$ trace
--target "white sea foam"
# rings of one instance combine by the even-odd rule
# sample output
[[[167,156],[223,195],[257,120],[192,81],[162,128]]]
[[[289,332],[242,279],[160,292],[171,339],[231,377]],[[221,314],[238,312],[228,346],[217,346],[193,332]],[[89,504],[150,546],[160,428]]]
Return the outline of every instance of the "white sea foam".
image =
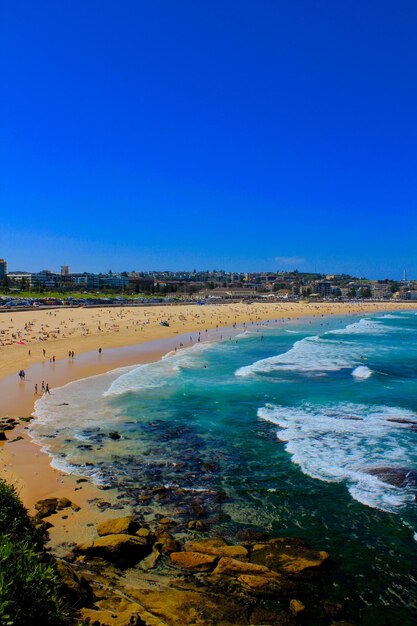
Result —
[[[324,332],[321,336],[309,336],[295,342],[291,349],[284,353],[264,359],[238,369],[234,374],[239,377],[245,377],[257,374],[264,374],[277,371],[295,371],[308,374],[314,372],[329,372],[355,368],[352,373],[354,377],[364,379],[369,377],[372,373],[367,367],[355,367],[359,360],[363,349],[353,339],[349,342],[349,335],[382,335],[403,329],[386,325],[373,319],[364,318],[356,322],[348,325],[344,328]],[[367,350],[373,350],[370,345]]]
[[[373,319],[366,318],[362,318],[357,322],[347,325],[346,328],[329,331],[329,334],[346,335],[377,335],[389,333],[390,331],[395,330],[395,327],[390,327],[380,322]]]
[[[352,376],[357,379],[363,380],[367,379],[372,376],[373,372],[373,371],[366,366],[357,366],[352,372]]]
[[[408,410],[386,406],[370,406],[348,403],[341,403],[332,405],[318,405],[306,404],[296,407],[288,407],[273,405],[267,405],[258,410],[258,417],[280,426],[276,436],[286,443],[286,450],[291,454],[293,462],[299,465],[303,472],[314,478],[328,482],[346,481],[349,491],[353,498],[369,506],[387,511],[396,512],[414,498],[411,492],[405,488],[400,488],[383,482],[376,476],[368,473],[368,470],[380,467],[412,467],[415,463],[414,447],[407,436],[401,437],[402,433],[408,435],[409,424],[405,424],[398,421],[387,421],[404,419],[414,422],[417,426],[417,414]]]
[[[138,366],[117,378],[103,394],[104,397],[113,396],[118,396],[130,392],[139,392],[168,385],[171,380],[178,375],[181,370],[197,368],[201,367],[201,364],[197,358],[202,352],[213,346],[212,343],[206,342],[196,344],[191,347],[180,350],[176,352],[171,352],[160,360],[156,362],[148,363]]]
[[[358,359],[358,352],[357,348],[346,343],[342,347],[340,342],[318,336],[311,336],[297,341],[290,350],[282,354],[257,361],[250,365],[239,368],[235,373],[236,376],[243,377],[255,374],[260,374],[278,371],[321,372],[332,371],[337,371],[346,368],[351,368]]]
[[[376,319],[406,319],[407,317],[408,316],[400,315],[390,314],[386,314],[381,316],[376,316]]]

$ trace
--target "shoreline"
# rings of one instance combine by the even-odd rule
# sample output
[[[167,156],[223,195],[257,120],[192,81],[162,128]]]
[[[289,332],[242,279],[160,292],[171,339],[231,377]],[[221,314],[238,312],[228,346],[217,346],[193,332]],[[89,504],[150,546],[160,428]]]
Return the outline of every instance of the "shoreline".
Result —
[[[234,305],[216,305],[209,309],[210,318],[200,316],[202,307],[197,307],[200,329],[193,323],[184,325],[184,320],[163,331],[171,336],[163,338],[157,336],[132,345],[118,346],[119,337],[114,337],[115,347],[106,347],[100,355],[97,351],[82,351],[82,346],[90,347],[92,340],[98,341],[98,335],[73,341],[79,351],[74,358],[59,359],[52,362],[37,359],[27,370],[25,382],[18,382],[16,373],[3,376],[0,380],[0,396],[2,400],[0,417],[27,417],[33,414],[36,397],[33,392],[35,381],[48,380],[52,391],[71,382],[106,373],[124,367],[133,366],[158,360],[178,346],[179,341],[185,348],[196,344],[200,335],[203,341],[220,339],[219,334],[241,332],[243,323],[263,325],[268,322],[296,320],[300,318],[359,314],[416,309],[415,305],[386,303],[383,307],[374,303],[339,306],[341,304],[315,303],[301,309],[297,304],[260,305],[261,311],[257,305],[241,305],[244,311],[237,311]],[[27,434],[28,425],[22,421],[13,431],[6,431],[8,441],[0,443],[1,478],[14,485],[25,506],[33,513],[35,503],[41,499],[55,497],[67,497],[80,507],[80,511],[62,511],[51,516],[50,546],[53,551],[72,542],[80,543],[94,537],[97,520],[111,519],[115,514],[111,507],[103,511],[99,504],[112,498],[112,489],[105,491],[92,483],[73,474],[67,474],[51,467],[51,457]],[[215,323],[220,317],[228,321],[230,325],[221,327]],[[132,332],[129,337],[131,341],[139,337]],[[149,336],[162,333],[159,327],[157,333],[143,333]],[[179,333],[179,327],[186,325],[185,332]],[[232,316],[224,310],[225,306],[232,310]],[[181,318],[184,311],[179,308],[177,312]],[[213,314],[213,308],[221,310]],[[202,334],[193,336],[196,332]]]

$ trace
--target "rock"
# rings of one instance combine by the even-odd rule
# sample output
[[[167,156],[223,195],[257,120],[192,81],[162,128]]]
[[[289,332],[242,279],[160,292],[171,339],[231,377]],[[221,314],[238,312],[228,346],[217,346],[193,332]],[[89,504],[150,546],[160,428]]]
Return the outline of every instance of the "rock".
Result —
[[[269,625],[274,626],[277,624],[277,614],[274,610],[258,607],[256,607],[251,614],[249,621],[252,626],[265,626]]]
[[[112,440],[117,440],[121,439],[121,435],[117,432],[115,431],[111,431],[113,432],[109,432],[109,438],[114,439]]]
[[[296,599],[292,599],[290,602],[289,609],[292,614],[297,617],[298,616],[302,615],[305,611],[305,605],[300,601]]]
[[[324,601],[323,603],[323,607],[325,612],[329,617],[333,619],[339,617],[340,617],[341,614],[343,610],[343,606],[340,604],[329,601]]]
[[[236,534],[236,540],[243,542],[264,542],[267,540],[267,536],[264,532],[255,531],[251,529],[241,529]]]
[[[218,563],[216,568],[213,573],[215,575],[230,575],[228,576],[252,575],[267,576],[271,578],[278,578],[279,574],[262,565],[252,563],[244,562],[243,561],[227,557],[222,557]]]
[[[164,518],[166,517],[159,519],[159,524],[166,526],[173,526],[177,525],[177,522],[169,518]]]
[[[122,568],[131,566],[139,562],[149,554],[150,550],[146,540],[139,537],[122,534],[112,534],[110,535],[102,536],[90,543],[77,546],[74,550],[75,554],[84,554],[91,557],[97,557],[102,558],[117,565]]]
[[[102,524],[97,525],[97,532],[99,536],[102,536],[114,534],[129,534],[134,535],[139,528],[139,524],[135,522],[133,516],[126,516],[119,518],[111,519],[101,523]]]
[[[9,441],[9,443],[17,442],[18,441],[23,440],[23,437],[22,436],[18,436],[12,440]]]
[[[152,538],[152,533],[149,529],[145,527],[141,527],[140,529],[135,532],[136,536],[146,538],[149,542]]]
[[[191,530],[203,531],[206,530],[206,526],[204,522],[201,520],[193,520],[188,522],[188,529]]]
[[[87,580],[78,574],[74,567],[60,559],[56,559],[56,568],[60,578],[61,584],[60,589],[60,593],[65,597],[72,607],[89,604],[92,600],[93,596],[92,590]]]
[[[141,607],[132,602],[130,607],[123,611],[92,609],[85,608],[81,609],[80,615],[83,624],[90,624],[93,626],[117,626],[162,626],[162,622],[158,621],[143,621],[138,611],[141,610]]]
[[[5,434],[4,429],[0,429],[0,441],[4,441],[8,439],[7,438]]]
[[[196,552],[172,552],[170,556],[172,564],[188,569],[202,571],[210,571],[217,561],[217,557],[211,555],[203,554]]]
[[[161,552],[156,548],[154,547],[151,553],[141,561],[139,565],[141,569],[146,570],[155,568],[161,556]]]
[[[223,556],[238,559],[248,559],[248,550],[244,547],[239,545],[233,546],[228,545],[223,538],[210,538],[204,540],[188,542],[184,547],[186,551],[192,551],[215,555],[216,556]]]
[[[277,571],[284,571],[290,573],[298,574],[310,570],[320,568],[329,561],[329,555],[327,552],[310,550],[302,543],[295,540],[281,539],[275,539],[263,544],[255,544],[252,549],[251,558],[251,562],[263,565]]]
[[[417,487],[417,470],[411,468],[397,467],[381,467],[367,470],[367,473],[377,476],[382,481],[395,486],[403,488],[408,487]]]
[[[178,543],[175,540],[168,532],[162,532],[157,535],[157,540],[155,544],[155,547],[159,548],[163,554],[167,554],[178,551],[179,547]]]
[[[47,499],[39,500],[35,505],[35,509],[38,511],[36,517],[41,519],[49,516],[56,513],[58,502],[58,498],[49,498]]]
[[[253,591],[260,591],[264,592],[269,591],[271,592],[276,590],[279,585],[279,581],[278,578],[272,578],[264,576],[249,574],[243,574],[238,577],[239,582]]]
[[[65,497],[63,497],[59,499],[57,505],[57,510],[61,510],[72,506],[72,501]]]
[[[152,589],[138,590],[128,586],[127,591],[128,595],[138,601],[146,610],[159,618],[158,626],[192,626],[202,626],[206,625],[231,626],[235,624],[248,624],[249,610],[241,603],[228,598],[221,598],[204,593],[188,590],[164,587],[162,592],[158,589]],[[146,625],[153,626],[146,616],[142,617]]]
[[[30,416],[26,417],[19,417],[19,420],[27,423],[31,421],[31,420],[35,418],[33,416]]]

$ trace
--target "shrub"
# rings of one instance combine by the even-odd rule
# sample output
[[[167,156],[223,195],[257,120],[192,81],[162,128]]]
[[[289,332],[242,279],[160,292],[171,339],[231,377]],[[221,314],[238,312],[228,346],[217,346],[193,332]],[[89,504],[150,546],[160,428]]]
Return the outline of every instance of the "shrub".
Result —
[[[53,562],[44,549],[44,539],[41,532],[35,529],[31,520],[13,487],[0,480],[0,624],[6,626],[32,626],[37,623],[46,626],[63,626],[69,622],[58,595],[59,583]]]

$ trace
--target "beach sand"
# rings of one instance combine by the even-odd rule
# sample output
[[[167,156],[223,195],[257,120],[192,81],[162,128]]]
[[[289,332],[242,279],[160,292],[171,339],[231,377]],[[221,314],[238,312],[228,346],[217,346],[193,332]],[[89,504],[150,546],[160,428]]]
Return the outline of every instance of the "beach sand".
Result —
[[[27,417],[32,414],[36,395],[33,390],[36,383],[40,394],[42,380],[49,384],[51,390],[72,381],[103,373],[119,367],[157,360],[170,350],[197,342],[200,332],[201,342],[210,339],[210,329],[232,328],[236,324],[273,320],[284,321],[304,316],[365,314],[378,311],[416,309],[412,303],[280,303],[272,303],[166,306],[107,308],[61,308],[46,310],[0,312],[0,417]],[[78,477],[61,473],[51,467],[49,458],[28,436],[27,423],[22,422],[17,428],[6,432],[8,441],[0,442],[0,477],[15,485],[26,507],[33,513],[35,503],[41,498],[66,496],[82,508],[77,512],[67,509],[51,517],[50,541],[53,549],[68,543],[83,541],[94,536],[98,514],[103,519],[120,515],[120,511],[108,510],[102,512],[99,504],[112,498],[111,490],[105,492],[89,482],[76,483]],[[25,381],[21,381],[17,373],[22,369],[26,371]],[[168,321],[169,327],[161,326],[160,321]],[[68,356],[68,352],[74,352],[74,358]]]

